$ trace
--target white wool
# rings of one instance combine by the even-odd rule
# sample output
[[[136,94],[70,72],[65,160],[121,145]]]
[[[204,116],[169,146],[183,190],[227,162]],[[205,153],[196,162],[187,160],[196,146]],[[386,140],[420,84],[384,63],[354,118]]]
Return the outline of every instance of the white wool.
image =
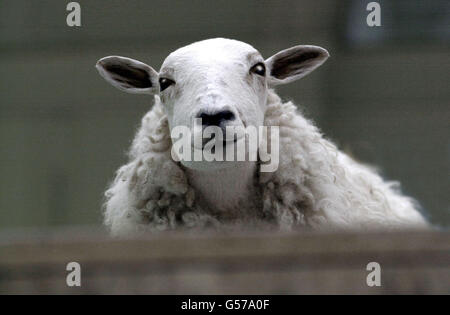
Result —
[[[311,228],[316,229],[355,229],[359,230],[374,229],[422,228],[429,226],[416,208],[413,200],[400,194],[397,183],[384,181],[374,170],[357,162],[336,148],[334,144],[324,138],[317,128],[309,121],[296,112],[296,106],[290,102],[283,103],[274,92],[270,91],[264,125],[269,126],[280,126],[280,162],[278,170],[273,173],[259,173],[259,185],[262,191],[263,207],[253,221],[249,220],[241,221],[239,217],[222,219],[209,209],[202,209],[196,205],[194,188],[190,187],[181,165],[173,161],[170,154],[171,143],[168,123],[158,96],[153,107],[143,118],[141,127],[134,140],[130,153],[130,162],[119,169],[115,179],[106,193],[105,221],[114,235],[121,235],[139,231],[160,231],[178,228],[209,227],[245,226],[259,221],[281,229]]]

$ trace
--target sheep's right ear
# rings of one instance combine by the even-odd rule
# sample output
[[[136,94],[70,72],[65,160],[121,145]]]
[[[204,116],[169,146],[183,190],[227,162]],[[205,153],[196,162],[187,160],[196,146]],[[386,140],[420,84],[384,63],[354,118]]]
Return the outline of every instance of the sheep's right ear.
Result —
[[[109,56],[101,59],[97,62],[96,67],[102,77],[113,86],[121,90],[129,93],[146,94],[153,94],[158,93],[159,89],[158,78],[158,73],[151,67],[146,64],[136,60],[124,57],[116,56]]]

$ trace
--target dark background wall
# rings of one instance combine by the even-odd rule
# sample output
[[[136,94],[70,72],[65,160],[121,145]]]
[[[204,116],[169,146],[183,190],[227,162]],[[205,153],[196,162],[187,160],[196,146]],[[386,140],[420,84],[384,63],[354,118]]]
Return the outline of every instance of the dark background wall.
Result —
[[[404,191],[419,201],[434,224],[450,226],[450,147],[449,136],[450,106],[449,74],[450,58],[450,6],[448,1],[379,1],[382,11],[382,26],[370,28],[366,23],[368,0],[334,1],[330,0],[302,1],[80,1],[82,27],[66,26],[66,6],[69,1],[39,1],[5,0],[0,4],[0,228],[59,225],[100,224],[102,195],[115,170],[125,161],[125,153],[142,116],[151,107],[151,99],[144,96],[127,95],[111,87],[100,78],[94,67],[96,61],[103,56],[117,54],[139,59],[158,69],[167,54],[179,47],[194,41],[212,37],[227,37],[249,42],[267,57],[280,50],[298,44],[314,44],[327,48],[331,54],[329,61],[317,71],[300,81],[277,89],[284,98],[294,100],[305,114],[316,121],[326,135],[358,159],[379,166],[386,178],[400,180]]]

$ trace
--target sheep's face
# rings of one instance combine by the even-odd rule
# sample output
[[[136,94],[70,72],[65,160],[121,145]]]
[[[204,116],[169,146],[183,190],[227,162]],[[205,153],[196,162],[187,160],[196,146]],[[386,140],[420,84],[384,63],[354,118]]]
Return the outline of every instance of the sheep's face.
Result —
[[[199,42],[179,49],[168,56],[164,62],[159,73],[160,91],[160,98],[166,109],[170,127],[181,126],[187,126],[193,130],[195,119],[201,119],[203,127],[210,126],[216,126],[226,131],[226,127],[235,126],[240,127],[253,126],[257,127],[263,124],[267,95],[267,81],[264,60],[257,50],[245,43],[229,40],[216,39]],[[169,84],[164,84],[167,80]]]
[[[135,93],[158,94],[165,109],[171,131],[178,127],[183,126],[191,131],[192,143],[192,151],[202,150],[211,138],[203,137],[203,141],[198,142],[194,140],[198,132],[202,133],[207,128],[215,128],[223,132],[223,150],[241,140],[236,134],[230,135],[232,128],[262,127],[267,103],[268,88],[274,85],[288,83],[304,76],[323,63],[329,55],[325,49],[314,46],[297,46],[284,50],[265,60],[258,51],[248,44],[238,41],[218,38],[198,42],[179,49],[169,55],[164,62],[159,73],[149,66],[138,61],[127,58],[114,56],[103,58],[96,64],[100,74],[109,82],[118,88],[127,92]],[[197,169],[215,169],[230,166],[234,163],[214,161],[210,162],[202,161],[190,162],[180,159],[185,166]]]

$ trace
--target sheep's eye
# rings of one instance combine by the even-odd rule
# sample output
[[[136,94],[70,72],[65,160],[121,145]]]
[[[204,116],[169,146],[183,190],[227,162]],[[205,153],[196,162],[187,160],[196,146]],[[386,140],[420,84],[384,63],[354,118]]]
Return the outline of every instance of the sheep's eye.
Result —
[[[165,90],[167,88],[173,84],[175,84],[175,81],[165,78],[160,78],[159,81],[160,86],[160,90],[161,92]]]
[[[261,62],[258,63],[251,67],[250,72],[254,73],[258,75],[265,76],[266,69],[264,64]]]

